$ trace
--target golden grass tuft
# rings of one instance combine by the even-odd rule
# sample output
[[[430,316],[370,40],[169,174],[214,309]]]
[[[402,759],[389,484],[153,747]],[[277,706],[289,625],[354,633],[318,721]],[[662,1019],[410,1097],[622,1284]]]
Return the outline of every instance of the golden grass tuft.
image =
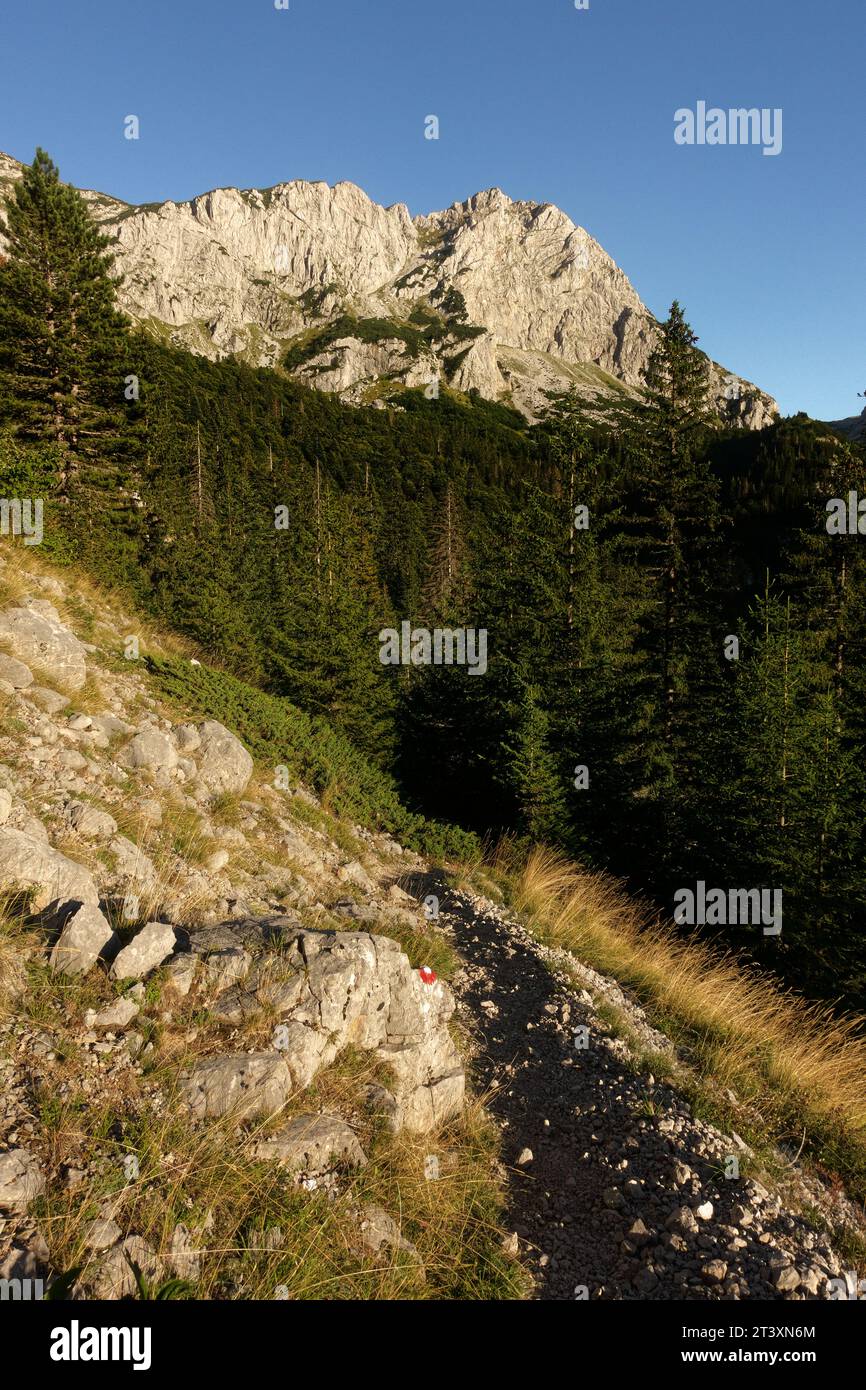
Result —
[[[27,979],[27,963],[33,948],[32,935],[24,929],[15,915],[0,907],[0,1022],[8,1016],[24,991]]]
[[[170,1273],[169,1239],[178,1220],[189,1226],[202,1263],[189,1294],[195,1298],[272,1298],[341,1300],[358,1299],[520,1298],[529,1290],[522,1268],[501,1251],[501,1193],[495,1167],[496,1130],[477,1104],[439,1134],[393,1136],[377,1117],[358,1109],[358,1085],[377,1074],[368,1056],[346,1056],[269,1122],[239,1129],[229,1117],[195,1125],[171,1101],[154,1113],[131,1094],[117,1093],[100,1104],[73,1093],[62,1103],[54,1096],[43,1098],[43,1120],[51,1132],[51,1164],[98,1157],[98,1173],[85,1186],[69,1192],[52,1185],[40,1204],[40,1219],[56,1268],[83,1270],[85,1279],[98,1257],[88,1250],[86,1236],[91,1221],[100,1214],[112,1217],[125,1232],[141,1233],[165,1262],[162,1277]],[[338,1200],[299,1188],[288,1173],[254,1158],[255,1141],[299,1112],[335,1107],[349,1117],[371,1159],[364,1170],[343,1176]],[[364,1250],[357,1238],[359,1208],[369,1201],[385,1208],[418,1253],[392,1249]],[[431,1153],[441,1160],[439,1180],[429,1182],[424,1169]],[[131,1153],[139,1162],[138,1178],[127,1179],[122,1160]]]
[[[105,620],[117,631],[117,653],[122,656],[122,639],[130,633],[140,638],[142,656],[147,652],[171,656],[202,657],[202,650],[191,641],[170,630],[153,617],[144,618],[136,611],[133,600],[102,584],[78,567],[71,571],[39,554],[36,546],[26,550],[11,538],[1,538],[0,544],[0,585],[0,607],[15,604],[29,594],[47,598],[78,636],[102,646],[102,639],[97,629]],[[57,579],[67,589],[63,596],[39,589],[39,579]]]

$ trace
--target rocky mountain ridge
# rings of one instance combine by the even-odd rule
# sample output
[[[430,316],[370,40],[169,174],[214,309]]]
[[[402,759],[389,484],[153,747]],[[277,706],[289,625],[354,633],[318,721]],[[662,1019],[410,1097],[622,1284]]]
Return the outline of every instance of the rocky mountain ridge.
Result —
[[[84,192],[92,211],[114,243],[121,283],[121,307],[150,330],[211,359],[237,354],[258,366],[284,364],[300,379],[356,403],[375,402],[402,387],[422,386],[432,393],[441,385],[512,404],[532,419],[544,401],[543,391],[575,386],[588,398],[636,389],[652,348],[655,321],[621,269],[590,234],[553,205],[514,200],[495,187],[439,212],[413,217],[404,203],[382,208],[350,181],[334,185],[296,180],[264,190],[220,188],[187,201],[131,206],[102,193]],[[720,412],[735,423],[758,429],[774,419],[777,404],[760,389],[712,363],[711,392]],[[0,153],[0,192],[20,175],[21,164]]]
[[[838,420],[828,422],[832,428],[854,442],[866,438],[866,408],[857,416],[853,416]]]

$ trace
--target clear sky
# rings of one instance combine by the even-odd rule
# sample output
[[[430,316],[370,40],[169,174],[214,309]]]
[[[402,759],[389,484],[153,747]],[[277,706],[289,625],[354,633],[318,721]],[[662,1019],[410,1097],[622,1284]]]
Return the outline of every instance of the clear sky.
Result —
[[[293,178],[355,181],[379,202],[407,202],[413,213],[435,210],[495,184],[516,198],[553,202],[590,231],[623,268],[650,309],[662,316],[675,296],[681,300],[706,352],[775,395],[784,411],[834,418],[860,413],[866,381],[864,290],[866,106],[866,0],[594,0],[582,11],[570,0],[290,0],[286,11],[261,0],[4,0],[0,36],[0,149],[26,161],[39,143],[55,158],[65,179],[135,202],[184,199],[219,185],[266,186]],[[704,100],[709,106],[783,109],[783,149],[775,158],[755,146],[680,146],[674,142],[674,112]],[[140,118],[140,140],[124,139],[123,120],[132,113]],[[440,119],[440,140],[424,139],[425,116]]]

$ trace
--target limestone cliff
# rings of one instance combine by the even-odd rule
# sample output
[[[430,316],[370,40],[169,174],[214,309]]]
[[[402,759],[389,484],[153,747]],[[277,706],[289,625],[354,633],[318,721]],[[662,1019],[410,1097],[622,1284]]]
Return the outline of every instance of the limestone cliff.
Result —
[[[293,181],[266,190],[219,188],[194,199],[135,207],[95,192],[84,195],[115,244],[123,308],[154,331],[212,359],[235,353],[258,365],[284,364],[299,378],[356,402],[376,400],[393,388],[440,383],[513,404],[532,418],[547,391],[575,384],[587,396],[636,388],[652,347],[655,322],[625,275],[592,236],[553,205],[514,201],[495,188],[441,211],[413,218],[404,203],[382,208],[354,184]],[[720,409],[747,427],[760,428],[776,414],[776,403],[756,387],[733,376],[713,363],[711,385]],[[0,190],[21,171],[17,162],[0,154]]]

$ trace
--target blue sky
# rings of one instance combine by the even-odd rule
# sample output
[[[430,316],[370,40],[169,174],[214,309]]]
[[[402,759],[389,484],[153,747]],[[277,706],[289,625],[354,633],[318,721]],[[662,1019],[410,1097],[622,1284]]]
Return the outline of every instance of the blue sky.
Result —
[[[822,419],[858,414],[866,381],[864,289],[866,107],[865,0],[593,0],[584,12],[571,0],[289,0],[289,10],[277,11],[272,0],[4,0],[0,48],[0,150],[29,161],[38,142],[54,156],[65,179],[136,202],[186,198],[218,185],[265,186],[290,178],[351,179],[382,203],[405,201],[413,212],[429,212],[497,184],[513,197],[554,202],[590,231],[621,265],[650,309],[661,315],[679,297],[706,351],[776,395],[785,414],[801,408]],[[701,100],[717,107],[783,108],[783,150],[776,158],[753,146],[677,146],[673,112]],[[123,139],[123,119],[131,113],[140,117],[141,139]],[[440,119],[440,140],[424,140],[424,119],[434,113]]]

